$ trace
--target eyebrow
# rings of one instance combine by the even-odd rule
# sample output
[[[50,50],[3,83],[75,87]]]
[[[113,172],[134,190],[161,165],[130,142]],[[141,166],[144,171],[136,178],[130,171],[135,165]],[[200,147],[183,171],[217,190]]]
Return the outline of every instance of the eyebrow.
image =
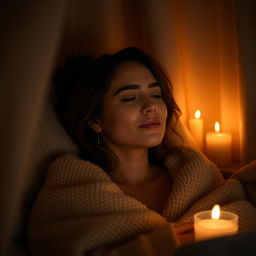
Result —
[[[141,88],[141,86],[136,84],[131,84],[129,85],[124,85],[117,89],[115,93],[114,92],[114,96],[115,96],[120,93],[126,90],[139,89]],[[148,88],[159,87],[160,87],[160,84],[157,82],[152,82],[154,83],[150,83],[148,86]]]

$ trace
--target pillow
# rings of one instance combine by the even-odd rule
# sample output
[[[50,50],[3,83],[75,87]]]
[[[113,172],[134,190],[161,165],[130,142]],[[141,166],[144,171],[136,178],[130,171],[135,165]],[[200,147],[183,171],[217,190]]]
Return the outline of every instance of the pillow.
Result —
[[[27,243],[27,230],[31,209],[44,182],[48,167],[48,165],[58,157],[66,153],[71,153],[79,155],[79,150],[76,144],[72,140],[60,122],[54,109],[50,102],[46,101],[44,106],[38,129],[37,138],[35,138],[35,142],[34,149],[31,156],[30,176],[27,180],[25,196],[24,196],[20,210],[18,223],[17,223],[16,227],[13,247],[22,248],[22,250],[26,251]]]

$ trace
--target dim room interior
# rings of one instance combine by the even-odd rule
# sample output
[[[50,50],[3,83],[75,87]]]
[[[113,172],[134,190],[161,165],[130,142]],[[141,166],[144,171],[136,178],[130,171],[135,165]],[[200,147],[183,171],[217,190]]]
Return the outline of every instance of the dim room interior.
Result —
[[[256,159],[256,99],[256,74],[255,70],[256,62],[256,1],[232,0],[223,1],[219,0],[208,1],[198,0],[101,0],[89,1],[77,0],[35,1],[25,0],[23,1],[6,1],[1,9],[1,52],[0,123],[1,146],[0,201],[1,206],[0,243],[0,255],[10,251],[14,255],[26,255],[23,247],[26,242],[25,231],[30,208],[40,188],[48,164],[57,156],[66,152],[77,152],[77,148],[58,121],[50,102],[51,84],[51,76],[54,68],[70,54],[78,52],[89,53],[97,56],[104,53],[111,53],[128,46],[138,47],[149,53],[164,66],[174,87],[174,94],[182,113],[177,129],[182,136],[185,143],[199,149],[224,171],[231,172]],[[221,156],[215,153],[217,146],[224,148]],[[222,159],[223,154],[228,158]]]

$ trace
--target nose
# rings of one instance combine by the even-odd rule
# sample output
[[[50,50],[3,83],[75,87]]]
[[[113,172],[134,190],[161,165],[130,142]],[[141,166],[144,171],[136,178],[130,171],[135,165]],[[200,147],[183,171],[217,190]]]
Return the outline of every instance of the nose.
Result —
[[[156,104],[154,103],[156,102],[151,101],[147,101],[149,102],[145,103],[145,105],[144,105],[142,110],[143,114],[149,114],[158,112],[158,108]]]

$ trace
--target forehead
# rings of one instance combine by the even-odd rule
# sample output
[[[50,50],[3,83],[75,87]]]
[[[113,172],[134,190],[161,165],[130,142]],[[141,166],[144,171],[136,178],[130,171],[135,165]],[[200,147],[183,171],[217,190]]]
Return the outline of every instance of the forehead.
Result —
[[[118,88],[119,86],[131,84],[146,85],[147,85],[153,82],[157,82],[150,70],[145,66],[142,63],[133,61],[128,61],[120,64],[117,68],[110,83],[110,90]]]

